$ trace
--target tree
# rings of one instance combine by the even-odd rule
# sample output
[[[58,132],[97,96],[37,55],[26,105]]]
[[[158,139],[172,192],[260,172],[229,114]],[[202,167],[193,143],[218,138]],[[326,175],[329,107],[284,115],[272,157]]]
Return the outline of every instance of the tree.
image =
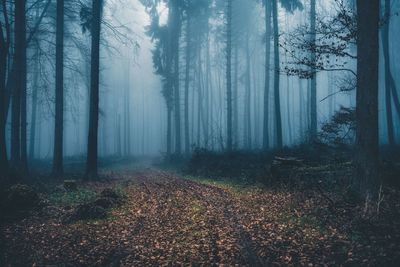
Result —
[[[12,59],[10,67],[3,69],[7,71],[6,74],[7,79],[6,80],[4,94],[4,119],[1,119],[2,124],[0,127],[5,130],[5,126],[6,120],[8,116],[9,107],[11,103],[11,99],[14,93],[16,85],[16,68],[17,62]],[[39,30],[39,26],[40,26],[51,3],[51,0],[47,0],[44,4],[42,11],[32,27],[28,27],[30,28],[29,34],[26,39],[26,45],[29,45]],[[6,35],[10,35],[10,23],[9,16],[6,14],[9,12],[2,12],[5,16],[4,24]],[[10,51],[10,44],[13,39],[7,37],[7,40],[4,52]],[[20,159],[20,153],[19,148],[17,153],[11,153],[11,164],[13,160],[13,154],[17,156],[16,158]],[[2,9],[7,11],[7,0],[2,1]],[[19,22],[20,23],[27,20],[26,18]],[[16,51],[14,51],[14,59],[15,55]],[[8,56],[4,60],[8,60]],[[9,10],[13,10],[10,7]],[[13,143],[13,140],[10,141]],[[15,26],[14,31],[15,33]]]
[[[168,21],[170,33],[171,39],[172,37],[171,44],[172,61],[173,67],[171,70],[171,78],[174,90],[174,99],[175,139],[175,153],[177,156],[181,156],[181,128],[180,95],[179,67],[179,44],[181,29],[181,12],[179,4],[177,0],[170,0],[170,14],[171,12],[170,20]]]
[[[204,36],[203,28],[198,26],[205,24],[206,31],[208,35],[209,27],[208,22],[209,16],[208,7],[209,9],[210,0],[186,0],[183,5],[183,9],[185,12],[185,39],[186,43],[185,52],[185,68],[184,101],[184,131],[185,149],[185,153],[187,156],[190,152],[190,133],[189,128],[190,124],[189,115],[189,89],[191,81],[191,73],[193,61],[194,54],[193,50],[196,50],[198,46],[197,47],[196,41],[200,40],[200,42],[204,41],[200,38]],[[195,20],[199,25],[193,26]],[[209,52],[208,43],[207,39],[207,52]],[[209,57],[207,57],[207,61],[209,64]],[[196,36],[199,40],[194,40]]]
[[[291,57],[285,68],[286,75],[293,75],[297,76],[301,79],[307,79],[310,81],[309,100],[308,111],[310,119],[309,128],[309,138],[314,139],[316,136],[318,127],[317,98],[317,85],[316,76],[318,72],[340,72],[345,75],[341,75],[338,92],[330,92],[323,100],[328,98],[339,92],[348,92],[354,90],[356,86],[356,78],[357,74],[352,63],[358,58],[354,53],[354,45],[356,41],[356,17],[353,10],[347,4],[342,1],[336,1],[335,4],[337,11],[333,16],[327,16],[316,19],[316,0],[311,0],[311,8],[310,25],[301,25],[291,32],[285,39],[282,46],[287,54]]]
[[[231,70],[232,52],[232,0],[227,0],[226,24],[227,29],[226,36],[226,80],[227,102],[227,151],[231,153],[233,144],[232,137],[232,76]]]
[[[163,81],[162,92],[166,103],[167,111],[167,156],[171,155],[172,149],[172,122],[173,100],[173,83],[171,77],[172,60],[171,37],[169,28],[169,24],[160,27],[159,18],[157,7],[160,1],[158,0],[149,1],[145,0],[141,0],[141,2],[145,7],[147,12],[150,17],[151,21],[150,25],[146,28],[146,34],[151,37],[152,42],[155,44],[152,53],[153,64],[156,74],[161,76]],[[170,11],[168,14],[168,20],[170,23],[172,14]]]
[[[37,118],[38,95],[39,79],[39,73],[40,55],[40,51],[39,46],[35,46],[34,65],[34,75],[32,89],[32,102],[31,106],[32,106],[31,110],[30,131],[29,155],[29,159],[32,161],[34,159],[35,149],[36,130]]]
[[[311,78],[310,97],[311,95],[310,104],[310,121],[311,119],[310,128],[310,135],[311,139],[316,138],[317,134],[317,80],[316,73],[312,72]],[[316,0],[311,0],[310,24],[311,25],[310,29],[311,33],[310,37],[311,37],[310,44],[315,47],[316,41]],[[316,56],[315,49],[311,51],[311,61],[314,65],[316,61]]]
[[[9,19],[8,12],[6,4],[6,0],[2,0],[0,10],[2,10],[3,20],[0,20],[0,177],[7,174],[9,169],[8,163],[6,147],[6,138],[5,134],[6,126],[6,94],[6,87],[7,65],[10,46],[11,36],[10,24]]]
[[[397,93],[396,86],[393,77],[390,66],[389,43],[390,16],[391,16],[391,0],[385,0],[384,3],[385,8],[384,12],[383,21],[383,26],[381,30],[381,36],[383,48],[384,63],[385,75],[385,93],[386,119],[387,127],[388,141],[389,145],[395,145],[394,129],[393,125],[392,102],[392,92]]]
[[[185,153],[187,156],[190,152],[190,148],[189,125],[189,95],[190,75],[191,53],[191,40],[192,36],[191,27],[192,27],[191,22],[191,15],[192,15],[188,10],[186,13],[186,40],[185,71],[185,84],[184,103],[185,101],[184,107],[185,111],[184,111],[185,145]]]
[[[53,166],[53,174],[57,176],[63,174],[63,122],[64,118],[63,113],[64,106],[63,102],[64,96],[63,98],[64,90],[63,89],[64,77],[63,73],[64,69],[63,65],[64,51],[64,0],[57,0],[56,31],[56,69],[55,82],[56,86],[55,93],[55,132],[54,143]]]
[[[12,117],[11,140],[11,160],[13,167],[19,170],[26,170],[27,166],[26,143],[26,66],[26,11],[25,7],[26,1],[15,1],[15,50],[14,54],[15,70],[12,78],[15,82],[15,87],[12,96]]]
[[[281,108],[280,97],[280,56],[279,47],[280,49],[279,37],[280,33],[279,33],[278,10],[277,0],[272,0],[272,9],[273,25],[274,47],[274,65],[275,69],[274,80],[274,102],[276,131],[277,145],[279,149],[283,147],[282,124]],[[302,9],[303,7],[299,0],[280,0],[281,4],[286,11],[292,12],[297,9]]]
[[[358,56],[357,67],[358,73],[357,77],[356,116],[356,155],[355,160],[358,190],[368,199],[377,197],[379,181],[379,174],[378,170],[379,160],[378,121],[378,82],[379,48],[379,20],[380,0],[357,0],[357,10],[358,14],[357,19],[357,46]]]
[[[277,0],[273,0],[272,3],[273,8],[272,9],[273,18],[274,44],[274,65],[275,69],[274,80],[274,99],[275,115],[277,146],[279,149],[283,147],[282,126],[281,110],[280,97],[280,64],[279,41],[279,34],[278,13],[278,9]]]
[[[245,82],[245,101],[244,105],[245,109],[244,116],[244,128],[245,148],[250,150],[251,148],[252,133],[251,132],[251,62],[250,49],[249,44],[250,40],[250,35],[247,31],[246,45],[245,52],[246,56],[246,61]]]
[[[266,29],[265,36],[265,73],[264,96],[264,109],[263,132],[263,149],[266,150],[269,148],[269,104],[270,82],[270,65],[271,39],[270,41],[271,33],[271,1],[265,0],[263,2],[265,10],[265,25]]]
[[[103,1],[101,0],[92,0],[92,15],[90,27],[91,31],[91,71],[90,94],[89,128],[88,141],[86,171],[86,179],[95,179],[98,174],[98,132],[99,110],[99,78],[100,56],[100,44],[101,22],[101,16]]]

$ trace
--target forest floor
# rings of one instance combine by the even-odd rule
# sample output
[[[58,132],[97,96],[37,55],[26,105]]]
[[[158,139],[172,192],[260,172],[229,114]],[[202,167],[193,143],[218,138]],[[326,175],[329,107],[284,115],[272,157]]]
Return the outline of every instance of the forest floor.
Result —
[[[20,220],[6,223],[2,226],[4,254],[4,266],[179,266],[183,265],[222,266],[339,265],[355,266],[364,265],[395,266],[400,259],[400,193],[392,191],[389,195],[390,208],[383,205],[380,216],[376,218],[367,218],[362,215],[363,205],[344,202],[331,193],[314,190],[298,190],[286,188],[269,188],[258,184],[248,185],[226,180],[212,180],[200,177],[192,177],[146,165],[142,167],[121,165],[103,172],[104,181],[79,183],[77,191],[66,192],[54,189],[41,195],[46,205],[41,209]],[[63,218],[81,203],[90,201],[106,188],[111,188],[123,196],[123,201],[108,211],[106,218],[65,222]]]

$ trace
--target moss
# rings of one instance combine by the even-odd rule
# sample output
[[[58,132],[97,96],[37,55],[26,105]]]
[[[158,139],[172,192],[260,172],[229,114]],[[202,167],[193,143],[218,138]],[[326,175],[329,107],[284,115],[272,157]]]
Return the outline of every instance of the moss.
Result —
[[[11,187],[6,193],[5,204],[4,202],[5,208],[13,211],[28,210],[35,207],[39,204],[40,200],[39,196],[33,188],[27,185],[18,184]]]
[[[323,223],[317,218],[318,217],[308,215],[304,215],[300,217],[292,213],[282,213],[278,218],[278,219],[281,223],[291,225],[293,229],[294,228],[311,229],[315,230],[321,234],[326,234],[327,230]]]
[[[48,197],[48,199],[51,204],[63,206],[75,206],[79,204],[87,202],[92,201],[97,197],[97,193],[93,190],[91,190],[84,188],[79,188],[75,191],[67,192],[59,192],[51,193]]]
[[[201,218],[202,214],[206,211],[206,207],[199,201],[197,200],[193,200],[191,204],[191,209],[190,214],[189,216],[195,221],[197,221],[197,219]]]

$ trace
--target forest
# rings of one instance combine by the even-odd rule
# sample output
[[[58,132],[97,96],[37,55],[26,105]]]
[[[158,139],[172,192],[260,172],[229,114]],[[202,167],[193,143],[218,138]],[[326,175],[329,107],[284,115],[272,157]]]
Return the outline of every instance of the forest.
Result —
[[[0,266],[397,266],[400,257],[400,0],[0,0]]]

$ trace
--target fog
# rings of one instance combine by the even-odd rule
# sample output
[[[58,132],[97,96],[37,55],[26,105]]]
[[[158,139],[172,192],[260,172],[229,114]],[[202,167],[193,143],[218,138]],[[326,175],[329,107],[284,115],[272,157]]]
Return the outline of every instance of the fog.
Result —
[[[227,147],[227,94],[226,61],[227,56],[226,3],[222,1],[199,1],[198,10],[190,11],[181,10],[178,50],[179,85],[178,89],[179,101],[176,92],[166,97],[166,77],[158,74],[155,67],[154,56],[159,36],[149,34],[149,27],[158,15],[158,28],[167,27],[171,18],[168,3],[150,1],[106,0],[103,8],[100,53],[100,96],[98,140],[99,157],[156,155],[190,153],[197,147],[217,151],[225,151]],[[235,150],[247,150],[262,151],[265,146],[264,134],[265,58],[266,40],[270,41],[270,71],[267,150],[277,148],[276,97],[273,89],[275,83],[274,74],[279,71],[279,85],[283,146],[292,146],[304,143],[309,139],[311,121],[310,100],[310,79],[302,79],[297,75],[287,75],[286,69],[293,67],[295,61],[288,50],[294,51],[299,47],[293,47],[293,33],[310,23],[310,1],[303,1],[297,9],[293,1],[287,1],[290,9],[278,3],[279,46],[280,67],[274,66],[274,35],[265,37],[265,8],[261,1],[234,0],[232,10],[231,40],[232,112],[232,142]],[[27,142],[31,159],[52,159],[54,146],[55,82],[54,77],[55,7],[51,4],[27,50]],[[65,21],[64,76],[64,157],[85,156],[87,149],[89,119],[90,61],[90,30],[82,31],[81,5],[91,6],[84,1],[80,4],[68,4]],[[342,90],[346,80],[350,79],[346,71],[318,71],[316,75],[316,108],[318,129],[331,118],[334,113],[342,107],[355,108],[355,90]],[[399,16],[390,17],[389,37],[389,51],[395,84],[399,84],[400,57],[396,49],[399,45]],[[385,100],[385,77],[384,58],[381,53],[380,60],[379,130],[381,144],[388,144]],[[352,1],[316,1],[317,21],[328,21],[340,12],[340,3],[351,11]],[[331,54],[332,60],[344,68],[356,71],[356,59],[349,57]],[[27,11],[28,25],[33,26],[45,6],[28,2],[33,7]],[[395,139],[399,140],[399,114],[393,101],[392,108]],[[7,153],[11,154],[11,112],[9,112],[6,135]],[[345,51],[356,55],[356,45],[349,44]],[[396,15],[400,7],[398,1],[392,3],[392,13]],[[156,6],[156,15],[151,9],[151,4]],[[168,133],[168,116],[170,116],[170,128]],[[333,36],[328,43],[337,41]],[[170,112],[167,106],[169,100],[171,105]],[[191,35],[188,40],[188,24]],[[190,15],[190,24],[185,23]]]
[[[365,266],[397,266],[400,258],[400,0],[0,0],[0,266]]]

